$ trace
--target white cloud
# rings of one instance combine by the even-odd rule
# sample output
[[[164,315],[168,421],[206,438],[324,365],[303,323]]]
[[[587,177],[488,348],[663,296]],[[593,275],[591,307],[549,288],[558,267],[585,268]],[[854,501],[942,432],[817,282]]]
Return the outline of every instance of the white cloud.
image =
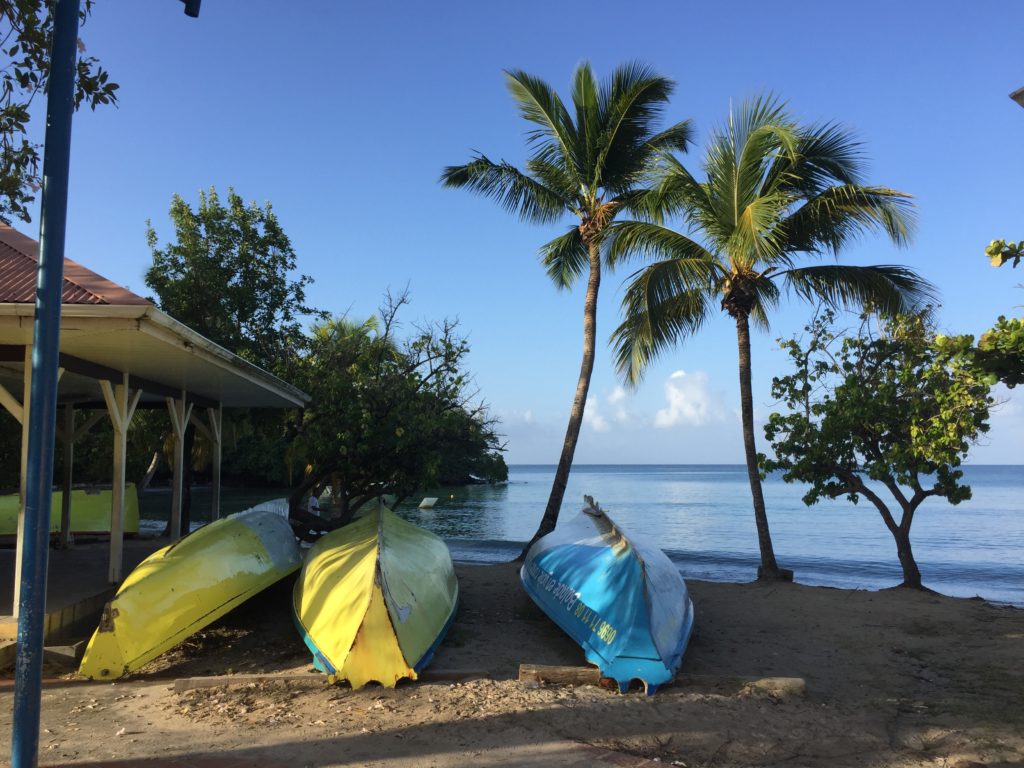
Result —
[[[608,421],[600,412],[599,406],[597,398],[592,396],[588,396],[583,417],[584,423],[596,432],[604,432],[608,431],[610,427]]]
[[[654,426],[660,428],[668,428],[679,425],[700,426],[712,421],[721,420],[725,412],[719,397],[709,390],[709,376],[701,371],[690,373],[680,370],[673,373],[665,383],[666,407],[656,412]]]
[[[608,402],[613,405],[621,402],[627,398],[627,392],[621,385],[617,385],[608,398]]]

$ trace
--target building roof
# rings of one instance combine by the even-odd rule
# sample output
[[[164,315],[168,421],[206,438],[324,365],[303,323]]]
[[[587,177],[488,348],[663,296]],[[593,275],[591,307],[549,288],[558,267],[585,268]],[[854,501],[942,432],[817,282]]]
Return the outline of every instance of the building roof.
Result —
[[[0,223],[0,303],[35,303],[38,263],[38,242],[24,235],[6,224]],[[123,305],[153,305],[149,301],[118,285],[69,258],[65,258],[62,292],[62,304]]]
[[[142,401],[162,408],[166,397],[180,398],[183,391],[198,404],[243,407],[296,407],[309,400],[307,394],[213,342],[163,312],[152,303],[70,259],[65,259],[60,345],[61,360],[60,401],[90,405],[103,402],[98,379],[121,383],[127,374],[130,388],[143,390]],[[26,346],[32,343],[38,242],[0,223],[0,384],[16,397],[21,396]]]

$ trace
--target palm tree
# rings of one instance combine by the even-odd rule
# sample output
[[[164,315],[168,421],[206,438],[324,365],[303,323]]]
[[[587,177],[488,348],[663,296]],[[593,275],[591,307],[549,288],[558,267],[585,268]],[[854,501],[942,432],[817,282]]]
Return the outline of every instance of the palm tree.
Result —
[[[905,311],[931,296],[932,286],[903,266],[799,265],[797,259],[837,255],[844,245],[865,231],[883,231],[898,247],[907,244],[914,220],[909,195],[884,187],[861,185],[862,161],[858,146],[849,133],[834,124],[799,126],[785,113],[783,104],[767,96],[744,105],[709,141],[704,161],[705,181],[698,181],[675,158],[666,158],[647,221],[617,222],[610,252],[611,262],[640,255],[654,260],[633,275],[623,298],[623,321],[611,336],[619,373],[636,386],[650,360],[698,332],[713,313],[715,302],[735,321],[738,346],[743,440],[761,557],[758,579],[792,579],[792,571],[779,568],[774,555],[761,486],[754,435],[751,378],[750,323],[767,330],[769,314],[781,301],[784,290],[802,299],[838,306],[871,306],[885,314]],[[689,228],[684,234],[663,225],[665,216],[680,214]]]
[[[494,162],[479,153],[466,165],[447,167],[440,178],[443,186],[465,188],[495,200],[504,208],[529,223],[552,223],[568,215],[577,219],[567,232],[545,244],[540,251],[542,263],[558,289],[567,289],[586,273],[587,286],[584,304],[584,349],[577,387],[553,486],[540,526],[531,542],[555,528],[583,418],[595,356],[596,310],[602,267],[602,248],[609,225],[621,211],[633,212],[644,192],[643,183],[661,154],[685,150],[691,139],[691,123],[685,120],[657,133],[653,128],[675,85],[637,62],[619,66],[608,80],[599,84],[587,62],[577,67],[572,80],[572,112],[546,82],[520,71],[506,71],[507,84],[523,118],[534,125],[526,136],[531,153],[523,171],[506,162]]]

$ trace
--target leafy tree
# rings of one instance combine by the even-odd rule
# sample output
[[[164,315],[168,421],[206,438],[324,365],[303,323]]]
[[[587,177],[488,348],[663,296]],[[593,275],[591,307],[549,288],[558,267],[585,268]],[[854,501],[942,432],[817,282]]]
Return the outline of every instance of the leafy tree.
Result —
[[[1008,319],[1004,316],[1000,316],[995,326],[984,333],[981,337],[973,355],[975,363],[984,374],[988,383],[1002,382],[1011,388],[1024,381],[1024,318],[1016,318]],[[1015,269],[1024,257],[1024,240],[1019,243],[993,240],[985,250],[993,267],[1000,267],[1008,262]]]
[[[990,260],[991,265],[997,268],[1008,262],[1011,263],[1011,267],[1016,268],[1024,256],[1024,240],[1019,244],[1012,241],[1008,243],[1002,239],[997,239],[990,242],[984,251]]]
[[[308,351],[300,361],[298,382],[312,397],[303,413],[291,449],[291,458],[307,468],[306,475],[291,495],[292,516],[306,521],[297,505],[312,488],[330,482],[339,517],[325,528],[346,523],[365,502],[384,494],[406,496],[419,488],[437,484],[449,467],[462,467],[469,471],[490,468],[490,479],[503,479],[508,474],[499,453],[502,448],[484,407],[469,405],[476,393],[469,389],[469,379],[462,366],[469,347],[451,322],[417,328],[409,338],[399,339],[398,312],[408,302],[407,295],[388,298],[379,315],[359,325],[346,318],[322,322],[314,328]]]
[[[1024,318],[1008,318],[1000,316],[995,326],[982,334],[976,348],[972,350],[972,359],[983,375],[984,380],[990,385],[1000,382],[1011,388],[1024,382]]]
[[[876,329],[865,314],[859,335],[840,340],[832,329],[833,313],[825,312],[807,327],[809,337],[805,345],[798,338],[782,342],[793,364],[794,373],[773,380],[772,393],[789,408],[789,414],[772,413],[764,430],[777,458],[761,460],[764,471],[784,471],[783,480],[811,484],[803,500],[810,506],[822,498],[845,496],[856,504],[862,496],[875,506],[896,542],[905,587],[922,588],[921,575],[911,550],[910,533],[915,514],[927,498],[940,497],[955,505],[971,497],[971,488],[961,483],[960,464],[981,433],[988,431],[989,387],[979,379],[964,352],[970,347],[971,337],[937,338],[925,314],[899,316]],[[882,499],[887,491],[892,501]]]
[[[147,222],[147,239],[154,261],[145,276],[146,285],[155,292],[161,309],[212,341],[259,366],[290,380],[297,355],[305,343],[302,317],[323,314],[306,306],[305,289],[313,280],[303,274],[293,280],[297,257],[269,203],[260,206],[253,202],[248,204],[231,188],[224,202],[212,186],[208,193],[201,192],[195,210],[177,194],[172,199],[170,211],[175,240],[161,247],[152,223]],[[240,439],[226,445],[224,456],[224,474],[247,475],[249,479],[283,479],[284,466],[278,462],[274,478],[275,460],[284,455],[287,413],[242,411],[225,414],[224,433],[240,435]],[[194,428],[190,426],[185,435],[185,455],[193,456],[195,441]],[[187,526],[190,493],[186,490],[183,524]],[[186,489],[190,486],[192,462],[186,462]],[[263,458],[259,464],[249,464],[254,455]]]
[[[147,221],[147,239],[154,261],[145,274],[145,282],[157,295],[160,308],[207,338],[263,368],[282,375],[304,337],[301,320],[304,316],[320,314],[305,304],[305,289],[313,280],[304,274],[294,281],[288,276],[296,270],[296,255],[269,203],[261,207],[254,202],[248,204],[230,187],[225,205],[213,186],[208,193],[199,192],[199,204],[195,210],[177,194],[172,198],[170,213],[176,241],[159,248],[158,235]]]
[[[581,427],[594,363],[597,302],[602,270],[601,255],[610,223],[623,211],[632,211],[642,198],[644,178],[661,152],[684,151],[692,138],[690,121],[680,122],[659,133],[653,128],[675,86],[671,80],[655,75],[649,68],[635,62],[618,67],[607,81],[598,83],[588,62],[577,67],[572,80],[572,111],[549,84],[520,70],[506,72],[507,84],[523,118],[534,126],[526,136],[531,153],[523,171],[504,161],[495,162],[480,153],[466,165],[446,167],[440,180],[447,187],[464,188],[490,198],[525,221],[542,224],[553,223],[569,215],[578,220],[569,230],[540,248],[541,262],[558,289],[567,289],[586,274],[587,280],[584,309],[582,362],[567,429],[550,496],[541,523],[531,542],[555,528]]]
[[[29,208],[40,186],[40,144],[29,139],[30,108],[36,96],[45,91],[49,74],[49,61],[54,22],[53,17],[53,3],[46,0],[0,0],[0,53],[5,59],[0,71],[0,221],[9,224],[15,218],[30,222]],[[78,56],[75,108],[86,102],[93,109],[100,105],[116,103],[118,85],[109,80],[108,74],[94,57]],[[79,19],[84,23],[92,10],[93,0],[86,0]]]
[[[862,185],[862,160],[853,137],[834,124],[799,126],[776,100],[762,98],[744,105],[710,140],[704,156],[705,180],[699,181],[677,159],[667,158],[657,192],[651,199],[652,220],[616,223],[612,259],[647,255],[655,260],[634,274],[623,298],[623,320],[612,336],[618,370],[635,386],[651,359],[699,332],[718,306],[733,319],[737,333],[743,438],[761,557],[759,579],[792,579],[792,571],[779,568],[774,554],[757,465],[751,381],[750,323],[764,329],[786,290],[805,300],[821,300],[830,305],[871,305],[887,313],[904,311],[929,293],[929,285],[904,266],[799,265],[800,257],[818,258],[841,251],[843,246],[865,230],[881,230],[900,246],[908,240],[912,219],[907,195],[888,188]],[[680,214],[689,232],[678,232],[662,224],[663,217]]]

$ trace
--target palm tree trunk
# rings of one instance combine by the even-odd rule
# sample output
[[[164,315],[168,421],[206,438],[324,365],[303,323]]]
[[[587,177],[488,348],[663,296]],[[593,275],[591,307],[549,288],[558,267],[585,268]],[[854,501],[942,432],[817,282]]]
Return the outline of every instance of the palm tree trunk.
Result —
[[[584,306],[584,341],[582,362],[574,399],[560,457],[548,502],[538,529],[518,558],[523,559],[534,542],[555,529],[568,480],[581,427],[594,364],[596,344],[596,309],[601,276],[601,269],[599,247],[595,242],[588,246],[590,269]]]
[[[741,312],[735,315],[739,357],[739,370],[741,401],[741,417],[748,477],[751,489],[761,560],[761,564],[758,569],[758,579],[763,581],[792,580],[794,574],[791,570],[779,568],[774,555],[758,467],[754,432],[751,375],[751,352],[748,314]]]

